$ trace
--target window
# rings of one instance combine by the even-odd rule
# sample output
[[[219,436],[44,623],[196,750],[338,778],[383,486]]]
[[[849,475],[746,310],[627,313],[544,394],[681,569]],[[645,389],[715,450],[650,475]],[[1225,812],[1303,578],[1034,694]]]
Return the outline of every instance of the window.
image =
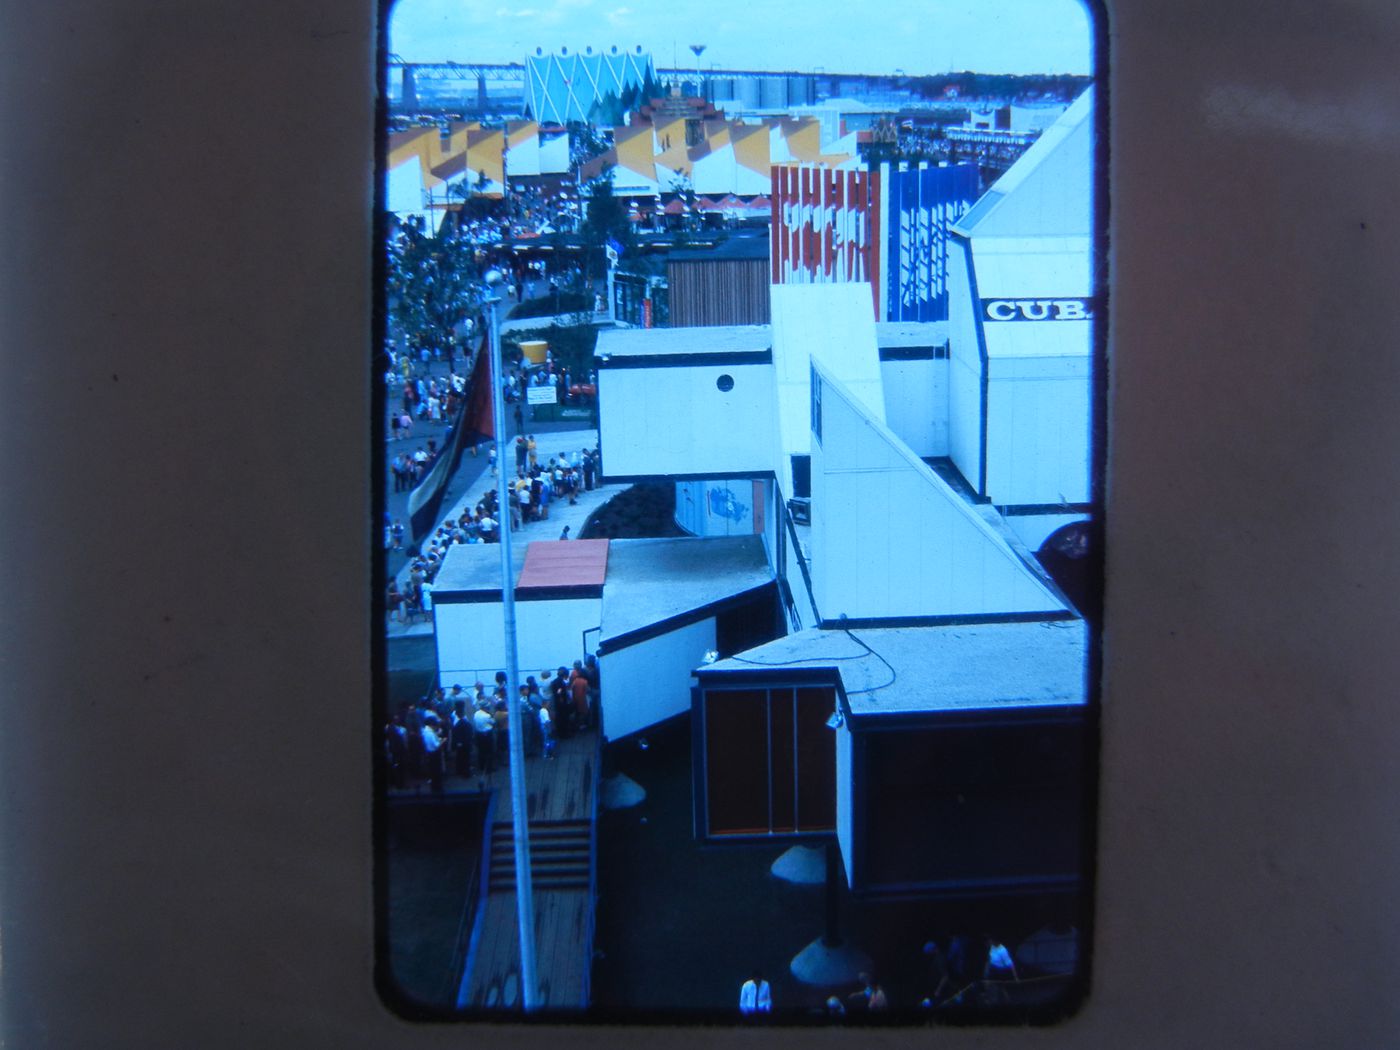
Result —
[[[704,693],[704,723],[706,827],[709,836],[823,834],[834,829],[834,752],[831,730],[825,725],[835,701],[832,687],[773,688],[710,690]]]
[[[793,455],[791,458],[793,497],[798,498],[811,498],[811,455]]]

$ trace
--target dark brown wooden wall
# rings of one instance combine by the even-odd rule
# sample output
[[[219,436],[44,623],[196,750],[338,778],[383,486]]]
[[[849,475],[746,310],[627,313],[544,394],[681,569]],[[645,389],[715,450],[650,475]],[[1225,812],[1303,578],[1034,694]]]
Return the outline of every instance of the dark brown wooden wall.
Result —
[[[667,267],[670,304],[670,323],[672,327],[770,324],[769,267],[764,259],[732,259],[708,261],[669,261]]]

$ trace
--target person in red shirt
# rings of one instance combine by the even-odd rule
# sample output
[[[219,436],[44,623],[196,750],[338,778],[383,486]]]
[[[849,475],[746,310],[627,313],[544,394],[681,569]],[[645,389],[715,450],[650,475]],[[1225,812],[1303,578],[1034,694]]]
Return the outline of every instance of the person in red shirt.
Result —
[[[589,718],[589,706],[588,702],[589,684],[586,676],[583,671],[582,661],[575,661],[570,675],[569,686],[575,708],[578,728],[583,729],[588,728]]]

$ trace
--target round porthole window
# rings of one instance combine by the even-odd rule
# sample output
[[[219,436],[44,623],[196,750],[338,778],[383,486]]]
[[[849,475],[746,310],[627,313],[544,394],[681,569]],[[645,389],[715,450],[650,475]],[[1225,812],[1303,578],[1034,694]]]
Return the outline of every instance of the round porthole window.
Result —
[[[722,392],[728,392],[732,390],[734,386],[734,380],[732,376],[728,374],[722,374],[717,379],[716,384],[718,389]]]

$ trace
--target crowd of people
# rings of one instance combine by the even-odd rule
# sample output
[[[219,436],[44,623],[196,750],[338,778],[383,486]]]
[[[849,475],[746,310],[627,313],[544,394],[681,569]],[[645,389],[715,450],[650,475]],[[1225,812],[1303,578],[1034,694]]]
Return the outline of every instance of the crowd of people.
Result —
[[[383,744],[391,788],[421,790],[426,786],[434,794],[444,794],[444,776],[486,777],[508,762],[509,734],[508,686],[505,672],[497,672],[491,691],[479,680],[468,691],[457,683],[448,690],[438,687],[415,703],[403,703],[384,728]],[[598,727],[601,721],[600,676],[596,658],[591,655],[573,662],[571,669],[563,665],[526,677],[515,699],[521,719],[524,749],[527,759],[553,760],[557,741]]]
[[[512,529],[535,522],[549,521],[549,505],[562,498],[575,505],[580,492],[593,490],[599,475],[599,451],[583,449],[576,453],[565,452],[540,464],[534,436],[521,434],[514,441],[515,478],[507,484],[510,521]],[[499,468],[493,447],[491,464],[493,476]]]
[[[514,415],[517,431],[523,429],[524,418],[521,406],[528,400],[527,389],[553,386],[556,390],[557,403],[564,405],[588,402],[596,395],[596,371],[575,374],[565,367],[555,362],[551,357],[544,364],[528,368],[516,368],[509,371],[503,384],[505,403],[515,404]]]
[[[993,1006],[1004,1001],[1004,984],[1023,980],[1010,951],[999,938],[988,936],[977,938],[956,934],[942,941],[930,940],[923,945],[922,952],[929,966],[926,978],[929,991],[916,1005],[920,1012],[959,1006]],[[858,976],[856,989],[844,995],[831,995],[825,1001],[823,1012],[829,1021],[840,1022],[866,1014],[873,1020],[890,1014],[891,1001],[880,980],[870,973],[862,972]],[[741,1017],[748,1021],[761,1020],[773,1011],[772,986],[757,969],[741,986],[738,1005]]]
[[[565,190],[555,193],[547,193],[539,186],[521,184],[515,186],[506,201],[509,233],[515,237],[540,235],[555,232],[573,232],[578,228],[580,214],[579,203],[573,191]]]
[[[430,616],[432,611],[432,586],[449,548],[455,543],[487,543],[500,542],[497,493],[492,489],[487,491],[472,511],[465,512],[456,519],[445,519],[409,563],[408,576],[402,589],[396,579],[390,579],[385,597],[389,617],[394,622],[407,624],[422,616]],[[404,549],[405,530],[401,520],[396,519],[387,527],[386,546],[393,551]]]
[[[550,505],[561,499],[575,505],[579,493],[593,489],[598,480],[599,450],[580,449],[577,453],[565,452],[541,464],[533,435],[520,435],[514,444],[516,476],[507,486],[509,505],[506,518],[512,531],[537,522],[548,522]],[[499,501],[495,488],[488,489],[472,509],[445,520],[424,542],[419,553],[409,562],[409,575],[402,588],[395,578],[387,585],[386,604],[391,621],[405,625],[432,613],[432,586],[449,550],[453,544],[495,543],[500,541]],[[404,550],[406,531],[401,518],[386,521],[385,546],[391,550]],[[497,449],[493,443],[488,452],[493,477],[499,468]],[[567,526],[559,538],[569,539]]]
[[[394,492],[410,491],[420,483],[432,467],[440,451],[436,439],[429,439],[411,452],[392,450],[401,442],[414,440],[416,425],[450,428],[469,392],[467,376],[456,371],[457,354],[462,353],[469,367],[471,354],[452,337],[433,347],[420,336],[417,341],[421,345],[401,353],[390,346],[385,350],[389,366],[385,373],[389,419],[386,431]],[[444,361],[445,356],[448,372],[446,376],[432,374],[432,364]]]
[[[568,191],[548,196],[539,187],[522,185],[513,188],[505,200],[494,202],[494,214],[483,214],[481,203],[477,203],[461,212],[454,225],[450,217],[444,220],[442,229],[464,244],[480,250],[493,248],[510,239],[528,239],[556,232],[576,232],[579,221],[579,204]]]
[[[390,429],[391,439],[401,436],[398,430],[407,431],[402,436],[410,436],[414,420],[439,423],[446,422],[455,417],[456,413],[467,393],[467,379],[455,371],[455,345],[449,342],[447,351],[449,373],[448,377],[435,377],[430,374],[425,361],[421,372],[410,368],[411,355],[389,351],[391,362],[395,362],[402,375],[399,387],[401,409],[391,412]],[[431,359],[436,359],[434,352],[425,348]]]

